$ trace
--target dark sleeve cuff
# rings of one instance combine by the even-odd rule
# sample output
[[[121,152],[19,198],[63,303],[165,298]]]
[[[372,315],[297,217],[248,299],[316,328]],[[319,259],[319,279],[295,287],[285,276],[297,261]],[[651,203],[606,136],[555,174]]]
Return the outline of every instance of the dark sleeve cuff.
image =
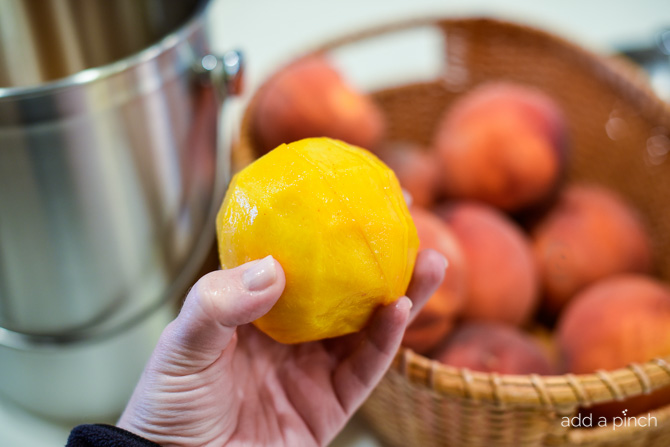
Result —
[[[160,445],[120,428],[111,425],[99,424],[86,424],[77,426],[71,431],[67,442],[66,447],[160,447]]]

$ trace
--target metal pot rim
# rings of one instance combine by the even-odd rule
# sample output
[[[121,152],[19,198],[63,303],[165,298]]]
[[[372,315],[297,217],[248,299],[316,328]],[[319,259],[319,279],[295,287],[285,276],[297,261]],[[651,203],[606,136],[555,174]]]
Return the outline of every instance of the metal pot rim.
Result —
[[[113,62],[95,67],[88,68],[62,78],[31,86],[9,87],[0,87],[0,101],[22,97],[42,96],[63,90],[104,80],[113,76],[133,69],[138,66],[157,58],[162,54],[176,47],[182,42],[186,41],[190,35],[200,27],[212,2],[208,0],[200,0],[191,16],[180,27],[163,37],[155,43],[135,53]]]

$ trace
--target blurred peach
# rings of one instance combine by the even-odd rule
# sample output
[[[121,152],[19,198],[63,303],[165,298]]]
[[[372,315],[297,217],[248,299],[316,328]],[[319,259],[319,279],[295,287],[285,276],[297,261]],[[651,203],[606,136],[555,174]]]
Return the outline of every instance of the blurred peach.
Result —
[[[434,155],[425,148],[411,142],[387,142],[381,144],[376,152],[380,159],[394,171],[401,185],[412,197],[414,206],[430,207],[434,201],[438,180],[439,170]]]
[[[481,203],[466,201],[460,201],[437,208],[436,213],[442,217],[457,237],[464,254],[467,267],[468,291],[463,316],[468,319],[474,319],[498,321],[514,325],[521,325],[527,323],[534,313],[538,300],[538,289],[539,281],[528,239],[517,224],[497,209]]]
[[[561,191],[557,202],[532,230],[533,251],[539,269],[544,292],[544,307],[552,315],[556,316],[574,294],[593,282],[613,274],[629,272],[648,273],[652,266],[652,255],[651,244],[642,221],[636,210],[615,193],[602,187],[582,184],[568,186]]]
[[[543,351],[532,338],[517,328],[500,323],[486,322],[469,322],[456,329],[449,338],[447,343],[436,353],[435,358],[442,363],[459,368],[467,368],[474,371],[495,372],[502,374],[533,374],[550,375],[556,373],[555,369]]]
[[[593,373],[599,370],[614,370],[634,362],[643,363],[653,358],[670,356],[670,289],[667,284],[646,276],[637,274],[623,274],[610,277],[595,283],[578,294],[561,315],[557,327],[557,342],[565,370],[576,374]],[[624,409],[628,409],[628,416],[638,414],[665,404],[670,404],[670,387],[658,392],[616,403],[598,406],[588,410],[598,415],[619,416]]]
[[[515,211],[535,204],[545,198],[555,189],[565,165],[566,157],[566,127],[562,112],[554,100],[539,90],[527,86],[500,82],[491,82],[477,87],[454,102],[441,119],[434,139],[434,143],[443,171],[441,176],[444,192],[451,197],[481,200],[507,211]]]
[[[297,61],[281,70],[266,82],[259,92],[253,122],[257,146],[261,155],[283,143],[288,143],[309,137],[331,137],[368,149],[373,149],[379,142],[383,134],[385,125],[382,112],[369,96],[359,92],[349,85],[324,56],[311,56]]]
[[[462,309],[465,301],[466,287],[465,263],[462,251],[456,238],[445,224],[438,218],[429,212],[415,206],[410,209],[416,227],[420,242],[420,249],[432,248],[444,255],[448,263],[443,282],[409,326],[406,331],[403,341],[403,345],[412,349],[418,353],[425,354],[431,350],[441,342],[453,327],[455,318]]]

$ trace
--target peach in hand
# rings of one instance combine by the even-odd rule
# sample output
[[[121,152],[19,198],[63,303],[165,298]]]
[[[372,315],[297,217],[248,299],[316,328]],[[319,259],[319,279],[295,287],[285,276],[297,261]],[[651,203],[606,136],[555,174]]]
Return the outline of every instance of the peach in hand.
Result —
[[[309,138],[281,146],[253,162],[233,177],[218,212],[216,222],[218,249],[221,266],[226,269],[271,255],[281,264],[287,282],[282,295],[269,312],[252,323],[264,333],[280,343],[299,343],[340,336],[361,330],[379,306],[391,303],[405,294],[413,272],[419,243],[416,230],[395,174],[376,157],[366,150],[330,138]]]

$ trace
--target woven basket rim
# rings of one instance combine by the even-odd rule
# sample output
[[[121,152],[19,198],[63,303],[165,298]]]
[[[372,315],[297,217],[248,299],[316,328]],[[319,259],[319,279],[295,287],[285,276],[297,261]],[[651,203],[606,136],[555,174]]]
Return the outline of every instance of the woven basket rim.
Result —
[[[633,363],[624,367],[608,371],[601,370],[590,374],[567,374],[547,376],[486,373],[456,368],[418,354],[407,348],[401,347],[389,369],[415,385],[428,387],[438,394],[492,403],[496,405],[546,409],[552,411],[571,413],[578,407],[586,407],[614,400],[619,401],[670,386],[670,356],[652,359],[643,363]],[[289,64],[306,57],[326,53],[339,47],[372,37],[418,27],[433,26],[444,30],[449,27],[464,25],[492,26],[517,30],[534,35],[570,53],[571,57],[588,67],[605,81],[611,83],[648,119],[656,121],[670,128],[670,106],[656,96],[639,67],[624,59],[607,57],[592,52],[555,34],[521,23],[481,16],[431,17],[397,21],[369,28],[321,43],[291,59],[286,64],[277,66],[255,91],[246,106],[242,117],[239,145],[252,146],[252,116],[259,95],[271,77]]]
[[[627,366],[613,370],[600,370],[590,374],[528,375],[518,375],[480,372],[444,364],[419,354],[406,347],[401,346],[390,368],[412,383],[428,387],[439,394],[488,402],[498,405],[516,405],[526,407],[540,407],[555,411],[563,409],[569,411],[577,407],[588,407],[600,403],[623,400],[629,397],[645,394],[670,385],[670,356],[654,358],[644,363],[632,363]]]

